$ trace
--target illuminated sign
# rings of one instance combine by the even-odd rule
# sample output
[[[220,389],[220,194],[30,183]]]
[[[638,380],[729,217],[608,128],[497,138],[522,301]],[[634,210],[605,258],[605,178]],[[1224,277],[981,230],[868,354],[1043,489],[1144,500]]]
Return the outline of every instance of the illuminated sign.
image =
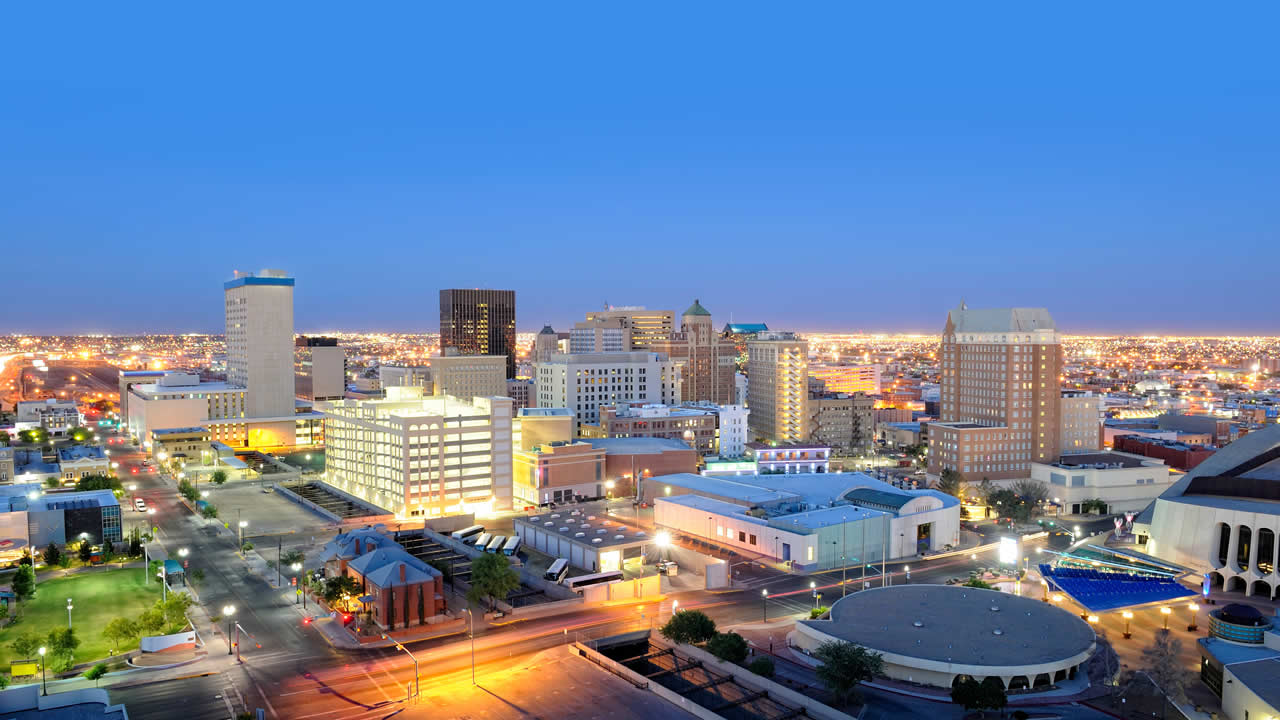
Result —
[[[39,671],[39,666],[37,661],[20,661],[11,663],[11,677],[35,676]]]
[[[999,562],[1003,565],[1014,566],[1018,565],[1020,550],[1018,538],[1008,537],[1003,537],[1000,541],[998,549],[998,554]]]

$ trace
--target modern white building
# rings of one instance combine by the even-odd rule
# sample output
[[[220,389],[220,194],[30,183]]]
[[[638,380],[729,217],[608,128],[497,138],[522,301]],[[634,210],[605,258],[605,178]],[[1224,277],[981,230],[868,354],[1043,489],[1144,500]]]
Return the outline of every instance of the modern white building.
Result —
[[[679,369],[662,353],[634,352],[553,355],[548,361],[535,365],[535,382],[538,408],[566,407],[573,411],[578,423],[599,424],[601,407],[621,403],[647,403],[667,405],[680,405],[681,387]]]
[[[660,476],[643,481],[643,497],[654,504],[656,525],[686,535],[698,536],[723,547],[789,564],[794,570],[808,572],[850,565],[884,562],[886,555],[890,560],[914,556],[923,551],[937,551],[958,543],[960,510],[958,499],[933,490],[905,491],[861,473],[821,473],[782,475],[743,475],[730,478],[683,474]]]
[[[512,401],[506,397],[475,398],[469,401],[447,396],[425,396],[421,387],[389,387],[386,399],[329,401],[316,405],[326,419],[326,481],[338,488],[404,517],[429,517],[512,508]]]
[[[226,322],[227,384],[247,389],[245,401],[245,416],[249,418],[274,418],[293,414],[295,397],[293,299],[295,281],[282,270],[265,269],[255,274],[236,271],[234,278],[224,284]]]
[[[1170,468],[1159,459],[1119,452],[1065,453],[1057,463],[1031,463],[1031,478],[1048,486],[1051,499],[1062,508],[1062,513],[1077,514],[1082,511],[1081,505],[1086,501],[1101,501],[1107,505],[1102,514],[1133,512],[1140,512],[1172,485]]]
[[[1135,519],[1135,533],[1147,536],[1146,553],[1206,575],[1214,586],[1273,599],[1280,588],[1280,545],[1275,538],[1280,530],[1280,425],[1269,425],[1220,449],[1175,482]]]
[[[744,406],[739,404],[719,405],[704,402],[702,403],[685,403],[685,407],[709,410],[717,414],[718,451],[719,455],[726,458],[742,456],[745,452],[745,446],[748,440],[748,425],[750,410]]]
[[[197,375],[172,371],[160,377],[156,383],[132,385],[129,390],[129,414],[126,418],[130,435],[140,443],[147,441],[156,429],[187,427],[207,424],[214,433],[214,439],[232,446],[243,445],[246,388],[223,382],[202,382]]]
[[[462,398],[502,396],[507,394],[506,355],[449,355],[429,358],[424,366],[380,366],[378,370],[381,388],[397,386],[419,386],[425,388],[425,394],[446,395]]]

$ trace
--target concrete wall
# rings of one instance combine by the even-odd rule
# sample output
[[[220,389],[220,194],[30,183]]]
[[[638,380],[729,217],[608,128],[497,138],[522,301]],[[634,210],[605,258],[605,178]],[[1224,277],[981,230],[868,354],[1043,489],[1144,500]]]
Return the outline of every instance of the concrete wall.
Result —
[[[687,713],[703,720],[723,720],[723,717],[654,682],[650,682],[646,678],[580,643],[575,643],[571,648],[571,652],[587,659],[613,674],[626,680],[641,689],[646,689]]]
[[[195,645],[197,641],[197,634],[193,630],[180,633],[157,636],[142,637],[140,641],[140,649],[144,652],[156,652],[183,645]]]
[[[280,496],[305,508],[315,513],[328,521],[336,523],[341,523],[342,519],[335,514],[296,494],[283,485],[275,484],[276,493]]]
[[[474,513],[466,513],[468,514],[448,516],[439,518],[433,518],[425,520],[424,526],[430,528],[436,532],[446,535],[458,530],[464,529],[476,524],[474,518]]]

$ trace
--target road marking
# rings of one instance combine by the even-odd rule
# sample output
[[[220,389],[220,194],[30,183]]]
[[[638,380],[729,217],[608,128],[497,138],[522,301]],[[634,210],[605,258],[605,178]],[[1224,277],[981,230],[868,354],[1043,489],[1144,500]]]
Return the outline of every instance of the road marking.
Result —
[[[372,676],[367,669],[362,669],[363,673],[368,679],[383,695],[388,702],[393,702],[393,699]]]

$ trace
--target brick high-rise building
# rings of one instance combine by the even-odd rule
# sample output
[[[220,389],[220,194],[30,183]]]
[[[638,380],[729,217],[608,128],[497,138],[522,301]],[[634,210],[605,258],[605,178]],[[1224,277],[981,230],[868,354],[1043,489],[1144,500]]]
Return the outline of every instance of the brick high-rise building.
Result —
[[[965,481],[1029,479],[1031,462],[1056,462],[1060,455],[1060,376],[1064,359],[1056,327],[1046,308],[969,309],[964,303],[949,312],[941,343],[940,421],[930,424],[929,475],[935,479],[945,468],[960,472]]]
[[[747,343],[748,359],[748,405],[750,409],[749,426],[752,436],[779,443],[795,443],[807,441],[809,434],[807,357],[809,343],[789,332],[762,332]]]
[[[682,400],[686,402],[709,402],[717,404],[733,404],[736,399],[734,376],[737,353],[732,341],[723,337],[715,331],[710,313],[697,300],[681,315],[681,331],[670,335],[668,339],[653,343],[650,350],[667,354],[670,359],[682,367]]]
[[[515,338],[516,310],[515,292],[510,290],[466,289],[443,289],[439,293],[441,349],[454,348],[462,355],[503,355],[507,357],[506,378],[516,377],[516,342]]]

